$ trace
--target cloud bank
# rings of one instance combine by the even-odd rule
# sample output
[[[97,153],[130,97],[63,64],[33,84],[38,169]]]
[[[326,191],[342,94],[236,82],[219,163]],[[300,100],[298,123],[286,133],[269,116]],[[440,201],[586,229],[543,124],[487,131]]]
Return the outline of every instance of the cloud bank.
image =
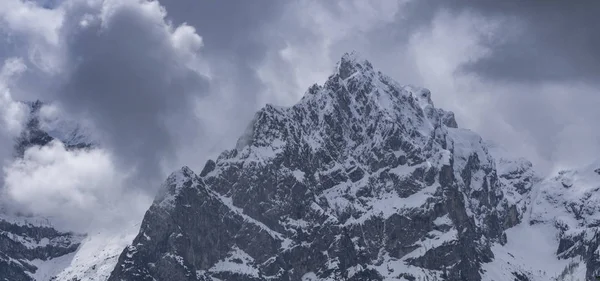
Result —
[[[93,126],[100,146],[90,150],[80,151],[67,151],[62,143],[55,142],[46,147],[33,147],[27,150],[23,159],[18,159],[4,167],[6,192],[19,208],[33,213],[56,217],[59,223],[72,222],[78,228],[91,217],[95,217],[106,207],[116,204],[125,205],[122,197],[132,190],[139,189],[152,193],[176,160],[175,149],[179,146],[194,142],[198,131],[195,105],[199,97],[206,95],[209,78],[208,69],[201,56],[202,39],[191,26],[184,24],[174,26],[165,19],[166,11],[158,2],[138,1],[65,1],[54,10],[48,11],[30,2],[15,1],[11,7],[32,18],[49,13],[59,18],[60,25],[50,29],[25,24],[22,18],[13,16],[14,12],[6,12],[4,21],[12,24],[16,36],[31,39],[25,47],[30,49],[20,54],[28,59],[31,71],[23,75],[23,80],[34,85],[21,88],[13,84],[15,94],[5,93],[4,120],[15,120],[15,99],[23,92],[21,99],[39,99],[52,102],[71,118],[89,121]],[[42,52],[37,49],[41,40],[48,47]],[[187,131],[184,139],[177,135],[181,131]],[[15,63],[7,63],[5,68],[15,68]],[[49,80],[35,85],[40,77]]]
[[[435,105],[455,112],[460,126],[469,128],[502,145],[515,154],[530,158],[542,173],[552,173],[555,169],[582,165],[597,159],[600,154],[600,131],[595,123],[600,117],[600,87],[595,79],[600,74],[599,31],[590,27],[599,24],[594,12],[597,4],[575,7],[563,1],[395,1],[319,1],[315,0],[277,1],[78,0],[44,1],[4,0],[0,4],[0,56],[4,66],[0,81],[0,115],[3,126],[1,137],[5,184],[13,202],[20,210],[55,216],[64,224],[79,227],[89,218],[94,218],[106,207],[121,209],[119,198],[148,203],[159,184],[170,171],[184,164],[199,170],[207,159],[232,146],[255,111],[266,103],[289,105],[296,103],[310,84],[324,82],[342,53],[356,50],[380,69],[402,83],[420,85],[431,89]],[[92,150],[77,152],[66,150],[59,142],[43,148],[31,147],[22,159],[10,159],[11,140],[22,130],[24,110],[17,100],[49,100],[67,117],[91,124],[100,145]],[[27,197],[26,192],[41,195]]]
[[[67,151],[62,143],[54,141],[47,146],[28,149],[23,157],[4,167],[6,192],[13,200],[14,207],[36,214],[43,214],[55,220],[58,227],[67,228],[75,226],[79,229],[85,230],[89,227],[94,226],[120,223],[121,216],[117,212],[137,212],[144,211],[147,206],[144,198],[138,198],[138,194],[132,193],[122,185],[127,181],[128,174],[124,171],[115,169],[114,161],[110,155],[104,151],[99,149],[88,151]],[[124,201],[120,196],[129,195],[128,200]],[[95,220],[90,222],[90,214],[93,213]]]

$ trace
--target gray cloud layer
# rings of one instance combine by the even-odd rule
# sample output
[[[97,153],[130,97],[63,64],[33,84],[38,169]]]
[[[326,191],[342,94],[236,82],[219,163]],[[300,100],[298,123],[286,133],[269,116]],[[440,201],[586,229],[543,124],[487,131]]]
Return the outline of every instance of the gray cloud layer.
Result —
[[[501,79],[515,80],[521,82],[534,83],[543,80],[577,80],[596,83],[600,73],[600,56],[597,50],[600,48],[600,30],[594,27],[599,23],[597,15],[600,10],[600,3],[596,1],[583,1],[576,3],[565,1],[471,1],[458,0],[443,2],[448,7],[454,9],[469,9],[482,14],[487,17],[496,17],[505,18],[508,24],[499,34],[495,35],[496,39],[485,43],[494,50],[492,55],[467,66],[466,70],[484,74],[488,78],[496,80]]]
[[[161,175],[161,161],[173,159],[177,143],[171,139],[172,129],[181,130],[195,130],[178,122],[177,128],[169,128],[168,117],[183,120],[187,118],[195,118],[194,107],[195,98],[207,94],[209,80],[193,69],[186,66],[187,59],[173,43],[170,32],[150,15],[139,10],[137,5],[125,5],[121,8],[117,8],[105,20],[93,20],[85,27],[81,29],[77,15],[69,19],[63,31],[68,37],[64,46],[67,57],[68,72],[55,97],[69,112],[90,117],[105,136],[104,144],[112,148],[117,155],[129,165],[137,166],[143,172],[142,176]]]
[[[600,36],[596,14],[600,6],[596,1],[579,2],[578,6],[566,1],[385,1],[326,1],[306,0],[284,1],[191,1],[161,0],[160,4],[143,0],[54,1],[51,10],[23,0],[7,0],[0,3],[0,47],[0,59],[22,57],[29,70],[11,86],[9,100],[32,99],[54,100],[67,113],[90,121],[98,130],[106,153],[101,154],[110,173],[89,173],[89,178],[120,171],[134,171],[122,185],[139,187],[152,193],[166,172],[186,163],[199,170],[206,159],[231,146],[254,112],[266,102],[288,105],[297,101],[309,85],[325,79],[342,53],[356,49],[376,66],[401,82],[431,88],[436,105],[455,111],[461,126],[470,128],[520,154],[531,158],[544,173],[556,168],[590,161],[600,154],[600,135],[594,122],[599,118],[600,93],[596,79],[600,74]],[[15,8],[26,12],[19,17],[13,17]],[[90,157],[76,157],[82,161],[94,158]]]

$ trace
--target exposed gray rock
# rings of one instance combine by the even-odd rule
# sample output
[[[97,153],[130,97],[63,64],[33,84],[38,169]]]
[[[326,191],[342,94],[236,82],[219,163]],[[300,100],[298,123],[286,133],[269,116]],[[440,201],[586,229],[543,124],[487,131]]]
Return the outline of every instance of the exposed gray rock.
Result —
[[[27,223],[10,222],[0,218],[0,277],[5,278],[1,280],[27,281],[34,280],[31,276],[39,269],[31,262],[35,260],[44,261],[71,253],[75,251],[83,237],[72,233],[66,233],[60,232],[48,226],[35,225]]]
[[[415,280],[435,278],[449,280],[481,280],[481,264],[493,260],[491,244],[505,242],[504,230],[516,224],[520,216],[518,206],[505,198],[494,162],[481,138],[468,130],[458,129],[452,113],[434,108],[429,90],[410,86],[402,86],[373,69],[372,65],[353,54],[346,54],[338,64],[337,70],[323,86],[313,85],[299,103],[289,109],[268,105],[258,112],[235,149],[223,152],[216,161],[209,161],[199,177],[186,167],[170,176],[145,217],[139,234],[131,246],[124,250],[109,280],[210,280],[214,277],[224,280],[298,280],[311,277],[320,280],[381,280],[388,278]]]

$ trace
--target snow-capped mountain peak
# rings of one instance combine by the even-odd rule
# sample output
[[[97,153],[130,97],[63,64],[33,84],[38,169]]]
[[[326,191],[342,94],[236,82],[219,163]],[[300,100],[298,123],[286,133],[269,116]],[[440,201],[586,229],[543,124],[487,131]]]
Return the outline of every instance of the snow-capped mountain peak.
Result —
[[[186,166],[171,174],[165,181],[140,225],[138,234],[117,258],[113,251],[132,239],[127,235],[100,234],[84,239],[78,251],[49,260],[35,274],[54,272],[45,266],[72,260],[72,264],[57,275],[58,280],[196,280],[320,280],[472,280],[499,281],[504,280],[537,281],[590,280],[600,272],[600,202],[599,198],[600,164],[564,171],[542,180],[530,162],[484,140],[474,132],[458,127],[453,113],[434,107],[432,94],[428,89],[400,84],[380,72],[369,62],[356,53],[343,54],[325,84],[311,86],[300,101],[291,107],[267,105],[257,112],[235,147],[225,151],[215,160],[209,160],[199,175]],[[90,253],[105,248],[98,257],[90,257]]]
[[[137,278],[141,280],[161,279],[166,272],[195,280],[210,278],[233,280],[298,280],[314,276],[320,280],[357,280],[404,279],[450,276],[455,279],[480,280],[479,264],[492,259],[491,243],[503,243],[503,230],[519,222],[514,209],[504,197],[496,175],[493,161],[480,137],[466,129],[457,129],[452,113],[434,107],[429,90],[412,86],[403,86],[375,70],[371,64],[354,54],[345,54],[325,84],[312,86],[298,103],[291,107],[266,106],[257,113],[234,149],[223,152],[215,161],[209,161],[201,176],[185,177],[184,184],[173,184],[181,173],[176,173],[166,181],[170,196],[159,195],[151,208],[133,245],[124,251],[110,280]],[[231,261],[239,258],[243,261],[244,271],[234,268]],[[223,246],[209,249],[206,245],[211,241]],[[207,225],[217,218],[222,218],[223,224]],[[262,247],[256,248],[249,238],[262,242]],[[203,259],[191,257],[203,252]],[[206,213],[210,205],[214,213]]]
[[[355,51],[349,53],[345,53],[341,58],[336,64],[335,70],[333,76],[338,75],[340,79],[345,80],[359,73],[365,75],[374,74],[373,67],[370,62],[363,58]]]

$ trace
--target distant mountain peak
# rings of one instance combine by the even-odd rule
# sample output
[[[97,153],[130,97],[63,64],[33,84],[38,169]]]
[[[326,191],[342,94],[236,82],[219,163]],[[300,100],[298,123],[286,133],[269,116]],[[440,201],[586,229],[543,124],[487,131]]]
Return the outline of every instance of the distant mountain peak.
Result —
[[[431,92],[427,89],[410,85],[402,85],[378,71],[367,61],[355,53],[346,53],[340,60],[336,69],[323,85],[312,85],[301,100],[296,105],[289,107],[267,105],[258,112],[238,141],[236,147],[236,157],[248,157],[256,152],[256,149],[244,150],[248,147],[271,147],[275,144],[283,147],[286,143],[299,141],[288,139],[291,135],[304,132],[312,147],[319,147],[322,140],[327,139],[326,135],[335,133],[341,138],[335,141],[338,146],[347,141],[342,147],[354,147],[363,150],[387,141],[381,133],[386,130],[402,132],[398,137],[416,147],[425,147],[436,129],[445,126],[452,129],[458,127],[453,113],[434,107],[431,97]],[[278,154],[259,154],[257,158],[269,158]],[[289,132],[292,127],[301,132]],[[227,151],[223,157],[232,156]],[[282,151],[275,148],[275,152]]]
[[[364,106],[368,103],[374,109],[386,111],[393,115],[403,108],[410,110],[406,107],[411,107],[415,109],[419,108],[427,114],[428,111],[435,111],[447,116],[446,118],[454,119],[454,114],[440,109],[435,109],[431,96],[431,91],[425,88],[412,85],[401,85],[393,79],[377,70],[371,63],[356,52],[345,53],[337,63],[333,72],[323,86],[317,85],[312,85],[308,90],[303,100],[318,99],[318,103],[324,104],[329,102],[333,99],[343,103],[353,104],[355,106]],[[457,127],[455,119],[447,123],[451,127]]]

